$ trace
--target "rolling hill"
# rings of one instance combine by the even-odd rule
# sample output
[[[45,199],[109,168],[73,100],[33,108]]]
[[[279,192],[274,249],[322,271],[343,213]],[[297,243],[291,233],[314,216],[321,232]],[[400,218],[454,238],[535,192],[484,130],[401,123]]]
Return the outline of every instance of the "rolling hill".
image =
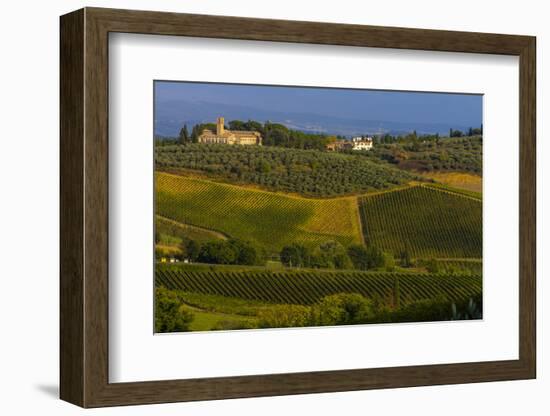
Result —
[[[157,170],[167,171],[190,170],[206,175],[214,179],[232,183],[238,185],[254,185],[270,191],[293,193],[308,197],[334,197],[390,189],[419,178],[411,173],[398,169],[387,163],[378,163],[358,154],[349,154],[269,146],[237,146],[222,144],[205,144],[189,143],[182,145],[155,146],[155,165]]]
[[[364,237],[367,244],[373,244],[382,249],[392,252],[396,255],[405,250],[413,257],[468,258],[482,258],[482,201],[473,197],[429,186],[415,186],[410,188],[377,194],[360,198],[360,210]]]
[[[252,241],[270,253],[278,253],[284,245],[296,242],[311,245],[317,245],[330,240],[335,240],[346,246],[353,243],[361,243],[361,237],[357,198],[349,197],[326,199],[314,199],[298,197],[214,182],[209,180],[179,176],[161,172],[156,172],[156,213],[164,218],[220,232],[228,236]]]

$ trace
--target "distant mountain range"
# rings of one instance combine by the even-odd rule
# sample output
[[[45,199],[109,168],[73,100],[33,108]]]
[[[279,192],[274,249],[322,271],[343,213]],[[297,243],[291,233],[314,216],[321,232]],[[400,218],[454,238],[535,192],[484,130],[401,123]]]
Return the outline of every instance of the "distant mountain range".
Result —
[[[179,131],[185,123],[191,131],[192,126],[199,123],[215,122],[216,118],[220,116],[225,117],[226,123],[236,119],[245,121],[252,120],[263,122],[268,121],[282,124],[291,129],[312,133],[349,136],[368,134],[404,134],[416,130],[418,134],[448,134],[450,128],[462,130],[478,126],[463,126],[439,122],[435,120],[428,122],[400,122],[380,120],[335,117],[319,114],[308,113],[306,108],[304,112],[269,111],[238,104],[229,104],[198,101],[175,100],[156,103],[155,113],[154,130],[156,136],[174,137],[178,135]]]

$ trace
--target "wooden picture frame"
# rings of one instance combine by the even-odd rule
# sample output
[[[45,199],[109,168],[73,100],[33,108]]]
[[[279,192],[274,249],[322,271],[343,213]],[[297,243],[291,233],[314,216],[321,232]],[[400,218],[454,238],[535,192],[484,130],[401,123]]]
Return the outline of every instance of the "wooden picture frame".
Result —
[[[536,291],[535,286],[536,154],[535,150],[536,104],[535,87],[536,41],[534,37],[523,36],[291,21],[92,8],[86,8],[61,16],[61,80],[61,155],[60,336],[60,395],[62,399],[83,407],[94,407],[312,393],[525,379],[536,378]],[[337,45],[510,55],[519,56],[520,84],[520,181],[519,360],[347,370],[127,383],[108,383],[108,170],[108,35],[112,32]]]

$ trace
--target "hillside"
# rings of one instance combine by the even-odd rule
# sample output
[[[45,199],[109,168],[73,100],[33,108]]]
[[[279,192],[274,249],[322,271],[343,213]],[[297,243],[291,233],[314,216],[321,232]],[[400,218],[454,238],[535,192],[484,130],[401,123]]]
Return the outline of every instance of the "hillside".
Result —
[[[237,146],[218,144],[199,144],[190,143],[182,145],[155,145],[155,169],[164,171],[193,170],[199,171],[216,179],[238,184],[252,184],[268,190],[292,193],[315,197],[330,197],[362,193],[387,189],[404,184],[418,178],[408,172],[398,169],[387,163],[378,163],[356,154],[333,153],[314,150],[291,149],[272,146]]]
[[[377,139],[372,150],[362,154],[367,159],[387,162],[391,165],[409,171],[430,173],[455,172],[466,172],[480,176],[482,172],[483,150],[483,140],[481,136],[447,137],[430,136],[430,137],[418,137],[393,138],[386,144],[384,137]],[[443,184],[447,178],[437,178],[433,179],[444,179]]]
[[[156,275],[156,285],[173,290],[219,295],[226,297],[275,303],[298,304],[312,304],[325,296],[337,293],[358,293],[369,298],[387,299],[392,297],[398,280],[401,302],[406,303],[443,295],[450,299],[460,299],[480,293],[482,282],[481,275],[441,275],[422,273],[390,273],[341,271],[337,272],[306,270],[269,271],[242,267],[229,267],[213,270],[207,266],[170,266],[157,266]]]
[[[412,257],[432,257],[451,258],[482,257],[482,202],[472,197],[425,186],[418,186],[410,188],[360,198],[360,210],[365,241],[397,255],[406,249]]]
[[[480,199],[483,187],[483,180],[482,176],[470,173],[458,172],[449,172],[433,171],[431,172],[425,172],[420,175],[422,176],[435,181],[438,183],[460,189],[476,193]]]
[[[162,217],[182,223],[220,232],[228,236],[254,242],[269,253],[278,253],[284,245],[294,242],[316,245],[332,239],[346,245],[361,242],[361,238],[357,200],[353,197],[326,199],[310,199],[251,189],[201,179],[179,176],[156,172],[156,213]]]

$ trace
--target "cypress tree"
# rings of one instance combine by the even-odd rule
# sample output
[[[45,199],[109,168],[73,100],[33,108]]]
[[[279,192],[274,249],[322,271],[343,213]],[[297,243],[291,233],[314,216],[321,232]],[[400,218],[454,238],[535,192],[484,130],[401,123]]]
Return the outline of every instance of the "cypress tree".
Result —
[[[181,129],[179,135],[179,143],[182,144],[187,143],[189,140],[189,135],[188,130],[186,124],[184,124],[184,125]]]

